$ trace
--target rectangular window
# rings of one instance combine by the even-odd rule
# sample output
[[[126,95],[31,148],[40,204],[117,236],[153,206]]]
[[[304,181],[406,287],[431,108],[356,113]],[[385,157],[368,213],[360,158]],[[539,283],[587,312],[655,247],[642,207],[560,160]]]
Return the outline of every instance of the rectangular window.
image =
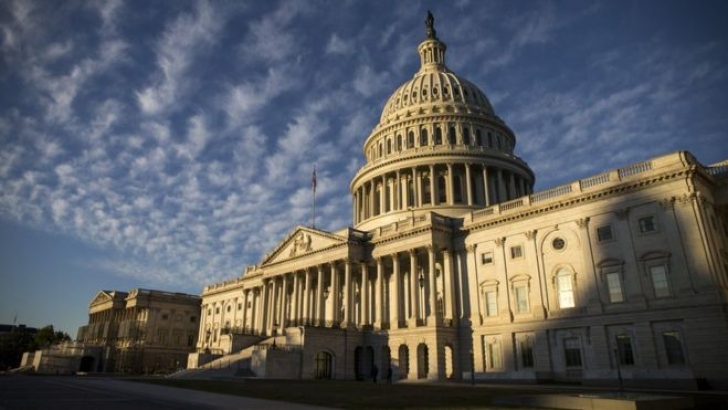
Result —
[[[190,323],[195,323],[196,319],[196,317],[195,316],[191,316],[190,319]]]
[[[513,259],[517,259],[522,257],[522,248],[519,244],[518,246],[514,246],[510,248],[511,254],[511,258]]]
[[[566,367],[581,367],[582,364],[579,339],[574,337],[570,338],[565,338],[563,342],[564,342],[564,354]]]
[[[655,297],[660,298],[669,296],[669,291],[666,272],[666,267],[663,265],[658,265],[656,266],[651,266],[649,269],[654,291]]]
[[[166,344],[167,341],[168,331],[167,329],[159,329],[158,332],[158,343],[161,344]]]
[[[606,279],[609,295],[609,299],[611,303],[623,302],[624,299],[623,296],[621,281],[619,272],[612,273],[606,273]]]
[[[162,320],[168,320],[169,316],[168,314],[162,314]]]
[[[528,294],[526,286],[519,286],[515,288],[516,300],[516,305],[517,313],[521,314],[524,313],[528,313],[529,309],[528,304]]]
[[[648,217],[640,218],[638,221],[641,234],[642,233],[652,232],[656,230],[656,227],[654,221],[654,216],[650,216]]]
[[[523,368],[534,368],[533,347],[533,341],[529,338],[519,342],[519,346],[521,359],[521,363]]]
[[[192,335],[188,335],[187,341],[187,345],[188,347],[192,347],[194,344],[194,336]]]
[[[499,343],[489,343],[488,346],[488,357],[490,366],[488,367],[491,369],[498,369],[502,368],[501,349]]]
[[[493,263],[493,253],[491,252],[486,252],[481,255],[481,260],[482,264],[489,264]]]
[[[665,347],[667,361],[669,365],[685,365],[685,360],[681,338],[679,333],[675,331],[671,331],[669,332],[664,332],[662,336]]]
[[[495,291],[486,291],[485,294],[486,308],[486,312],[487,316],[492,317],[497,316],[497,299]]]
[[[612,233],[611,226],[610,225],[606,225],[601,227],[597,228],[597,233],[598,241],[600,242],[609,241],[613,239],[613,235]]]
[[[570,274],[561,274],[557,276],[557,284],[559,299],[559,307],[563,309],[566,308],[571,308],[575,307],[575,302],[574,298],[572,282],[572,278]]]
[[[618,354],[620,365],[634,365],[634,357],[631,342],[630,336],[626,335],[616,335],[616,341]]]

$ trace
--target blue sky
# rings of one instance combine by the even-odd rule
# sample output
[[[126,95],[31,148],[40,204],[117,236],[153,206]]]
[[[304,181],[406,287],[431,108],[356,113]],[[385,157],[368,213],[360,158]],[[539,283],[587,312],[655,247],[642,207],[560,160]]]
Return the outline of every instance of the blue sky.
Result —
[[[536,171],[537,191],[672,151],[689,150],[707,164],[728,158],[728,2],[722,1],[396,1],[54,1],[0,0],[0,323],[18,322],[37,327],[51,323],[75,337],[77,327],[86,323],[88,303],[100,289],[128,290],[139,287],[200,294],[203,285],[239,275],[299,224],[311,224],[311,169],[317,164],[317,227],[332,231],[352,224],[348,182],[363,162],[361,146],[378,120],[386,98],[420,67],[416,47],[424,37],[424,16],[432,8],[438,37],[448,45],[447,64],[456,73],[474,82],[488,95],[496,111],[517,134],[516,152]]]

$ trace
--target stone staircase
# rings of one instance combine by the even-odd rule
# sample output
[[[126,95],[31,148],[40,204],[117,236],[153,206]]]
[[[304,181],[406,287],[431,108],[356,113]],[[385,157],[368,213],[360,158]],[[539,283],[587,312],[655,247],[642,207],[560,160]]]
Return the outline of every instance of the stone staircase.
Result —
[[[251,360],[253,353],[256,349],[266,348],[273,345],[273,336],[256,343],[237,352],[222,356],[197,368],[185,369],[178,371],[167,376],[167,378],[178,379],[221,379],[237,377],[257,377],[251,366]],[[275,340],[276,345],[281,345],[285,344],[285,337],[279,335]]]

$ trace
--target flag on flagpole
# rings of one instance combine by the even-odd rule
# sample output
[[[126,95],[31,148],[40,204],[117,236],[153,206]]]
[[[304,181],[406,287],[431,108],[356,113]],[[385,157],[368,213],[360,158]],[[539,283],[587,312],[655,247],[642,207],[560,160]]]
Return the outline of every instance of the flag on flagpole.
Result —
[[[316,168],[314,167],[313,173],[311,181],[312,187],[312,189],[315,193],[317,184],[316,172]]]

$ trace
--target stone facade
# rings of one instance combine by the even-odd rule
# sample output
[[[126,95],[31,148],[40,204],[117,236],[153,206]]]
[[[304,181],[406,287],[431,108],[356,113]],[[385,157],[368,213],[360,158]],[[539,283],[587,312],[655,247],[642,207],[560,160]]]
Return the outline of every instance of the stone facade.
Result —
[[[676,152],[540,192],[533,192],[534,174],[525,162],[515,155],[516,136],[496,114],[486,96],[475,85],[451,72],[445,64],[445,46],[429,25],[426,39],[418,46],[422,69],[393,93],[363,147],[367,162],[351,180],[354,227],[330,233],[300,225],[257,265],[246,268],[240,277],[204,287],[197,350],[215,357],[236,355],[254,345],[253,361],[260,377],[273,373],[305,378],[370,378],[375,366],[383,378],[391,367],[394,379],[565,380],[614,385],[620,375],[629,384],[728,387],[728,314],[728,260],[726,233],[728,229],[728,162],[705,167],[688,152]],[[278,352],[269,353],[275,339]]]
[[[86,345],[104,347],[103,355],[87,370],[94,371],[104,371],[142,373],[168,373],[180,368],[186,367],[188,354],[194,351],[198,335],[200,312],[200,296],[143,289],[135,289],[129,292],[109,291],[100,291],[89,305],[89,323],[78,330],[77,341]]]

